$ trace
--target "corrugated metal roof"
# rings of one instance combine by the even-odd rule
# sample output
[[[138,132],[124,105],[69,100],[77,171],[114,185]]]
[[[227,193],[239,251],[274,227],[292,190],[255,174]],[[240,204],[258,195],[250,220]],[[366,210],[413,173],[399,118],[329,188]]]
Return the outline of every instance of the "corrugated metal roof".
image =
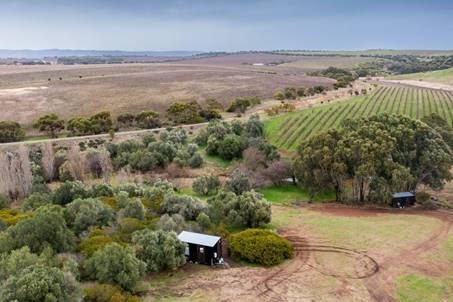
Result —
[[[413,193],[409,192],[398,192],[393,194],[393,198],[399,198],[410,197],[414,197],[415,195]]]
[[[217,236],[214,236],[197,233],[185,231],[182,231],[178,236],[179,240],[188,243],[206,246],[209,247],[213,247],[221,238]]]

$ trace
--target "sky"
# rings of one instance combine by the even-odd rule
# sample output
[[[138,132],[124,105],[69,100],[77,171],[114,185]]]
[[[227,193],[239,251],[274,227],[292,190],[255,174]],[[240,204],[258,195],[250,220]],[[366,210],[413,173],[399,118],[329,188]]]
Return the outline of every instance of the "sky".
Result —
[[[385,49],[453,49],[453,0],[286,0],[131,0],[0,0],[0,49],[49,49],[146,50],[164,51],[173,50],[218,51],[294,49],[329,50]]]

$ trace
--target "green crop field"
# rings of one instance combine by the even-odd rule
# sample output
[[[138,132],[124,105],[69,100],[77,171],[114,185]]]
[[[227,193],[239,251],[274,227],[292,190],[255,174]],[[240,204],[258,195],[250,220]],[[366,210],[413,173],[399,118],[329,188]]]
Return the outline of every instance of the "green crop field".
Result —
[[[333,104],[329,104],[286,114],[270,119],[266,121],[266,133],[272,143],[281,149],[295,151],[301,141],[319,132],[338,127],[343,120],[350,118],[354,118],[370,116],[384,112],[407,115],[417,119],[434,112],[438,114],[453,125],[453,93],[438,90],[406,87],[400,86],[381,86],[372,93],[367,96],[355,97],[350,100]]]
[[[401,80],[420,80],[437,83],[453,85],[453,68],[449,68],[451,69],[440,70],[429,72],[417,73],[407,74],[389,77],[388,79]]]

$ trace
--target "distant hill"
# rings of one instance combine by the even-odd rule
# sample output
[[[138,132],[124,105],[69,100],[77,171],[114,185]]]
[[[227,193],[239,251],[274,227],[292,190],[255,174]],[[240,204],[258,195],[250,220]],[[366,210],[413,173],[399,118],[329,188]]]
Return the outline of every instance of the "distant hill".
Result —
[[[0,49],[0,58],[16,58],[37,59],[47,57],[91,57],[89,56],[98,57],[102,56],[123,57],[135,57],[133,56],[142,57],[146,56],[155,57],[185,57],[204,53],[199,51],[133,51],[111,50],[87,50],[65,49],[56,49],[34,50],[30,50],[26,49],[22,50],[18,50]]]

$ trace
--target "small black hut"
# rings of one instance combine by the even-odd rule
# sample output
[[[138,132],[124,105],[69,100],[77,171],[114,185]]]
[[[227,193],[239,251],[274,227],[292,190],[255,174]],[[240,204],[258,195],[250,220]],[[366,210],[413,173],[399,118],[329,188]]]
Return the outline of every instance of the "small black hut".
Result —
[[[188,261],[202,264],[211,265],[221,262],[222,254],[221,237],[202,234],[193,232],[183,231],[178,236],[179,240],[188,244],[185,254]]]
[[[401,208],[414,205],[416,200],[415,196],[413,193],[409,192],[397,192],[399,193],[394,193],[393,196],[391,203],[392,207]]]

